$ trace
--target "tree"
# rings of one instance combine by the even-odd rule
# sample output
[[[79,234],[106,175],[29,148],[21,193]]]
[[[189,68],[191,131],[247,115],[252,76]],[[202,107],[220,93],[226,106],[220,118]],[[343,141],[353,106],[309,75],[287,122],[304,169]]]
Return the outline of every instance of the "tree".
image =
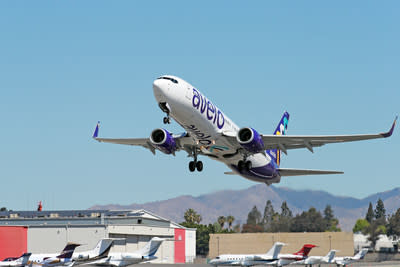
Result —
[[[339,222],[337,218],[335,218],[333,211],[330,205],[327,205],[325,209],[324,210],[324,219],[326,227],[325,230],[325,231],[336,232],[342,231],[341,230],[338,226]]]
[[[254,206],[250,212],[248,214],[247,223],[245,224],[252,225],[258,225],[261,221],[261,214],[258,210],[256,206]]]
[[[250,212],[248,214],[247,223],[243,225],[242,230],[243,233],[248,232],[263,232],[263,228],[261,225],[261,214],[258,210],[256,206],[254,206]]]
[[[379,223],[381,224],[385,224],[386,220],[386,210],[385,210],[383,201],[379,198],[376,205],[375,212],[375,219],[381,222]]]
[[[7,211],[7,208],[5,207],[1,207],[0,210],[1,212],[6,211]]]
[[[300,214],[296,215],[293,219],[290,229],[293,232],[321,232],[325,231],[326,225],[324,220],[320,212],[318,211],[313,207],[312,207],[307,211],[305,211]]]
[[[367,223],[372,223],[373,219],[374,221],[375,215],[375,214],[373,210],[372,204],[370,201],[367,213],[365,219],[369,222]]]
[[[185,211],[184,216],[185,222],[192,224],[196,223],[199,224],[201,222],[202,218],[200,214],[197,214],[197,213],[194,209],[190,208],[189,209]]]
[[[228,222],[228,229],[231,230],[232,230],[232,225],[235,219],[234,216],[230,215],[226,217],[226,221]]]
[[[281,217],[289,217],[289,218],[293,217],[292,212],[289,208],[286,201],[284,201],[283,203],[282,201],[281,210]]]
[[[226,222],[226,217],[224,216],[219,216],[217,220],[219,224],[221,227],[222,230],[224,228],[225,220]]]
[[[388,221],[387,230],[387,235],[392,237],[395,239],[399,238],[400,236],[400,207],[396,212],[396,213],[389,217]]]
[[[270,227],[274,217],[275,213],[274,209],[270,200],[268,200],[265,207],[264,212],[262,223],[265,231],[267,231]]]
[[[371,247],[372,247],[374,251],[375,249],[376,244],[379,239],[379,235],[384,234],[386,231],[385,227],[382,224],[381,226],[377,220],[375,220],[369,225],[371,226],[367,227],[365,232],[364,233],[364,234],[368,234],[368,236],[367,240],[371,242]]]
[[[365,232],[366,230],[370,225],[370,223],[365,219],[358,219],[355,224],[353,228],[353,233],[361,232]]]

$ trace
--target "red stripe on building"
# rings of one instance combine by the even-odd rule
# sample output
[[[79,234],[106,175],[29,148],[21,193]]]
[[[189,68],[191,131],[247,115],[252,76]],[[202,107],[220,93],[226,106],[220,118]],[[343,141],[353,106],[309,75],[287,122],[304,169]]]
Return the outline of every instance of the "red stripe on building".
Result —
[[[0,260],[9,257],[18,257],[27,252],[27,227],[19,226],[0,226]]]
[[[175,228],[174,231],[175,233],[174,258],[175,263],[185,263],[186,258],[185,251],[185,229],[181,229]]]

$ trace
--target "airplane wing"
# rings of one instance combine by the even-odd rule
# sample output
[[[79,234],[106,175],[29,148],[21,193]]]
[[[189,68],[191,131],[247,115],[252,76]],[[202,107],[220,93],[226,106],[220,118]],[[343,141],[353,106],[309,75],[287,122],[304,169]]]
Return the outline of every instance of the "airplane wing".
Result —
[[[98,138],[99,128],[99,122],[98,122],[92,138],[100,142],[116,144],[136,146],[141,146],[145,148],[150,150],[154,155],[157,148],[151,144],[150,138]],[[190,155],[193,145],[193,139],[185,133],[179,135],[172,135],[177,145],[177,150],[186,150]]]
[[[291,149],[306,148],[312,152],[313,152],[313,147],[319,147],[327,144],[358,141],[372,139],[385,138],[390,137],[392,134],[396,123],[397,117],[396,117],[389,131],[387,132],[375,134],[349,135],[342,135],[320,136],[301,136],[279,135],[262,135],[262,140],[263,140],[265,149],[278,149],[282,150],[286,154],[286,149]]]
[[[287,150],[292,149],[306,148],[312,152],[314,147],[319,147],[327,144],[357,141],[390,137],[392,134],[396,123],[397,117],[396,117],[389,131],[381,133],[375,134],[349,135],[308,136],[301,136],[279,135],[261,135],[264,145],[264,150],[273,149],[279,149],[287,155]],[[231,144],[235,144],[239,149],[241,145],[237,142],[236,137],[231,135],[223,134],[229,140]]]

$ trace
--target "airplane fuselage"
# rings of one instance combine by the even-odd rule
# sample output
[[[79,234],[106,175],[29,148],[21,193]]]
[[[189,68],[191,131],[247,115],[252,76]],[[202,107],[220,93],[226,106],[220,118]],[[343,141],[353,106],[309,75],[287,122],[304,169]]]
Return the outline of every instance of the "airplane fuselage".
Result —
[[[237,163],[244,158],[242,154],[230,144],[226,138],[221,138],[223,135],[236,136],[240,128],[215,105],[196,88],[178,77],[168,76],[173,78],[176,82],[168,79],[158,79],[153,82],[153,90],[157,103],[166,103],[169,114],[180,126],[182,126],[200,147],[202,154],[206,155],[225,164],[236,173],[250,180],[270,184],[280,182],[280,176],[275,163],[267,153],[258,153],[247,155],[246,160],[251,162],[251,169],[239,171]]]

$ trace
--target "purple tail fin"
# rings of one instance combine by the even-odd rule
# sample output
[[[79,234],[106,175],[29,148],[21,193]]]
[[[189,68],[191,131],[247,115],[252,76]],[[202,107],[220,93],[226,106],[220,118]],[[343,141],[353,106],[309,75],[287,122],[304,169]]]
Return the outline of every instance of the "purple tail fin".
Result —
[[[276,135],[284,135],[286,134],[289,117],[289,113],[285,111],[276,129],[273,134]],[[266,153],[274,160],[278,167],[280,164],[281,154],[281,150],[277,149],[273,149],[269,150],[266,150]]]

